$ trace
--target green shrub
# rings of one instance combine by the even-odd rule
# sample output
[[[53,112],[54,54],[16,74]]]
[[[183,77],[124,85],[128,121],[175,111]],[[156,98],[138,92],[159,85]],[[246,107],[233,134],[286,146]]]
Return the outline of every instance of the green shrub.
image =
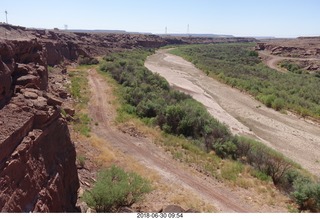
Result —
[[[236,157],[237,146],[232,142],[230,141],[226,141],[228,142],[221,143],[219,142],[215,143],[213,147],[217,155],[221,157],[222,158],[231,158],[235,159]]]
[[[254,171],[251,171],[251,175],[257,178],[258,179],[262,180],[263,181],[267,181],[271,180],[271,177],[265,173],[261,171],[256,170],[252,170]]]
[[[285,104],[285,101],[281,98],[277,98],[273,101],[272,106],[272,108],[278,111],[279,111],[284,108]]]
[[[260,101],[266,105],[267,107],[271,108],[275,99],[276,99],[276,96],[273,94],[269,95],[262,95],[259,97],[258,97]]]
[[[74,122],[74,127],[75,131],[77,131],[81,134],[87,137],[90,137],[91,127],[90,129],[91,119],[88,115],[89,114],[77,113],[76,113]]]
[[[259,170],[259,171],[264,173],[271,177],[275,185],[278,185],[282,183],[288,171],[295,167],[296,169],[296,164],[290,160],[286,158],[280,153],[268,147],[261,143],[254,140],[243,137],[235,137],[234,141],[237,146],[237,151],[234,153],[240,158],[245,158],[245,161],[251,165]]]
[[[296,201],[299,206],[299,210],[302,211],[320,212],[320,184],[318,183],[314,183],[307,181],[304,179],[299,179],[294,182],[294,191],[292,194],[294,197]]]
[[[81,155],[79,156],[77,156],[77,160],[80,167],[80,168],[84,168],[86,159],[86,157]]]
[[[224,164],[221,169],[221,176],[225,179],[229,180],[234,181],[238,178],[239,174],[242,173],[243,169],[243,164],[242,164],[238,162],[228,162]]]
[[[78,64],[81,65],[94,65],[99,64],[99,61],[95,58],[89,57],[79,56],[78,60]]]
[[[118,208],[126,206],[129,207],[134,203],[141,199],[143,195],[151,191],[151,187],[149,182],[140,176],[135,173],[127,173],[122,169],[113,165],[110,169],[104,170],[99,172],[98,175],[97,180],[92,189],[84,192],[83,198],[90,208],[94,208],[98,212],[116,212],[120,209]]]

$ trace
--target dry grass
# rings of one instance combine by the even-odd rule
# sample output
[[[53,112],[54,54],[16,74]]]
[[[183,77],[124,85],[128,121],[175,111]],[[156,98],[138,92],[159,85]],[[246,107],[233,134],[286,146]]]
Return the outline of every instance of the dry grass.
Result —
[[[171,197],[170,201],[175,204],[181,206],[185,209],[187,210],[190,209],[197,210],[204,213],[209,213],[218,212],[218,210],[214,207],[201,200],[197,198],[196,199],[197,195],[183,188],[182,189],[174,194],[175,195]]]

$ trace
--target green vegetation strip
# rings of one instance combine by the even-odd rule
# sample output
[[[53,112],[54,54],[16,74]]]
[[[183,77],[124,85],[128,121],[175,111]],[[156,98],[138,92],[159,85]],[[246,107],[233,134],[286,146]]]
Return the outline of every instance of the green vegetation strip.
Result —
[[[71,83],[69,87],[69,90],[72,96],[76,103],[75,110],[76,108],[76,113],[73,119],[73,126],[75,130],[76,131],[83,135],[89,138],[91,129],[90,128],[91,120],[86,112],[86,107],[88,103],[89,99],[88,83],[87,76],[87,72],[88,68],[86,67],[79,67],[79,68],[75,70],[68,73],[71,81]]]
[[[262,63],[258,56],[257,52],[253,51],[254,44],[247,43],[245,44],[223,44],[201,45],[192,45],[180,47],[171,51],[173,54],[181,56],[190,61],[205,72],[210,76],[218,79],[232,86],[248,92],[268,107],[272,107],[276,110],[289,110],[297,113],[304,117],[310,116],[320,120],[320,88],[319,90],[320,78],[315,74],[306,74],[301,71],[298,71],[297,67],[289,63],[281,63],[290,70],[296,73],[283,74],[269,68]]]
[[[148,55],[152,54],[152,51],[142,50],[136,50],[117,53],[106,56],[100,66],[100,70],[109,74],[121,85],[121,94],[123,101],[122,107],[120,111],[128,113],[141,119],[147,124],[159,128],[170,137],[166,138],[169,142],[175,136],[180,136],[198,146],[202,153],[214,151],[220,158],[228,160],[236,160],[236,163],[230,163],[222,168],[222,177],[226,179],[233,180],[237,177],[237,173],[241,172],[243,168],[241,163],[249,164],[257,170],[251,173],[261,180],[271,178],[276,186],[291,195],[299,206],[300,210],[320,211],[320,186],[310,177],[296,164],[279,153],[267,147],[261,143],[244,137],[233,136],[227,128],[209,115],[205,107],[193,99],[189,96],[170,88],[168,82],[157,74],[154,74],[144,67],[144,61]],[[230,45],[238,47],[244,54],[241,55],[233,61],[238,63],[246,62],[249,66],[259,62],[255,52],[250,52],[248,45],[244,51],[242,45]],[[196,149],[184,140],[180,140],[181,144],[175,145],[179,148],[186,149],[190,149],[200,154]],[[183,159],[183,152],[176,150],[174,156],[178,159]],[[217,161],[213,156],[207,158],[212,161],[212,166]],[[208,165],[204,169],[213,171]],[[244,55],[248,53],[248,58]]]

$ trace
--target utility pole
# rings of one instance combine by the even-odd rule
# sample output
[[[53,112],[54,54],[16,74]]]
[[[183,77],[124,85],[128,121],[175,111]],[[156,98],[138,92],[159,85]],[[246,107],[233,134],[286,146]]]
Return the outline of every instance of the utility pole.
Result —
[[[7,10],[5,10],[6,22],[8,25],[7,13],[8,13]]]
[[[187,34],[190,38],[191,37],[190,32],[190,27],[188,23],[187,28]]]
[[[165,35],[167,35],[167,25],[165,28]]]

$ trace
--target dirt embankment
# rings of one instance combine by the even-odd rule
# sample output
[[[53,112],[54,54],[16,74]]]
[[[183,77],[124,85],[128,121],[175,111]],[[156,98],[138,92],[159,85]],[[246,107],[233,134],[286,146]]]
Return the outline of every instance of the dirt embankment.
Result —
[[[282,114],[266,107],[248,95],[219,82],[208,77],[194,66],[180,57],[169,54],[167,50],[161,50],[147,59],[145,66],[152,71],[158,73],[167,79],[171,85],[178,89],[191,95],[197,100],[205,105],[210,113],[216,118],[227,125],[235,135],[236,134],[251,136],[263,142],[269,146],[281,152],[301,165],[315,175],[320,176],[320,135],[320,128],[318,124],[308,122],[293,115],[289,115]]]

